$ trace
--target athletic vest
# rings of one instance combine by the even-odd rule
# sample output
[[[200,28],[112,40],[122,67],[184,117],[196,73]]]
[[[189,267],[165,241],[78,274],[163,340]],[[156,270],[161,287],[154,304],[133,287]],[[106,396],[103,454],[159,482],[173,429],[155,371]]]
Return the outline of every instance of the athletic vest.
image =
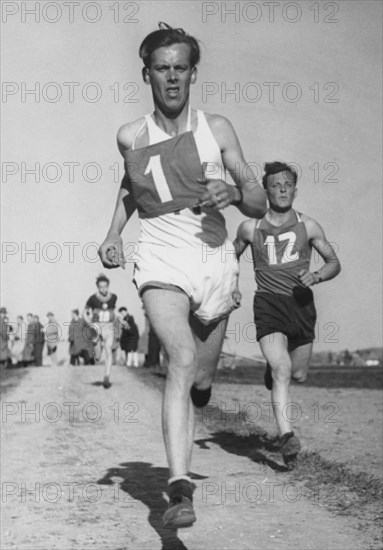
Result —
[[[266,292],[276,294],[292,295],[296,287],[306,288],[301,282],[298,275],[302,269],[310,269],[311,247],[309,243],[305,225],[297,212],[291,210],[288,220],[281,226],[275,226],[268,222],[265,217],[258,221],[254,231],[253,242],[251,243],[257,288],[257,292]]]
[[[115,318],[114,310],[116,305],[117,299],[117,295],[110,293],[105,297],[101,296],[100,294],[96,293],[89,298],[85,306],[92,309],[92,322],[113,322]]]
[[[202,163],[207,163],[207,174],[210,179],[225,179],[225,171],[219,147],[213,135],[202,111],[197,110],[197,130],[191,133],[190,108],[186,132],[172,138],[156,125],[151,115],[146,115],[144,122],[137,135],[146,124],[149,137],[149,146],[135,150],[135,139],[132,149],[125,153],[125,163],[134,162],[129,169],[134,172],[130,189],[123,179],[122,186],[132,192],[138,208],[141,221],[141,229],[140,244],[157,244],[162,246],[181,247],[199,246],[203,243],[213,246],[220,246],[227,237],[224,217],[219,211],[204,207],[200,213],[192,208],[199,202],[204,187],[195,180],[202,177]]]

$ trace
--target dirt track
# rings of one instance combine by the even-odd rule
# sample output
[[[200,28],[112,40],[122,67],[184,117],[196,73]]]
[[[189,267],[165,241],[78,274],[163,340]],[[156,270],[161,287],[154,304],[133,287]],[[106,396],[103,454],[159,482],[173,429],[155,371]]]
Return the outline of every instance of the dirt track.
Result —
[[[248,457],[230,454],[213,442],[194,446],[193,471],[196,478],[195,506],[198,520],[193,528],[176,532],[162,529],[161,517],[166,505],[165,495],[167,471],[160,425],[160,393],[145,385],[130,371],[122,367],[113,367],[113,387],[106,391],[97,383],[102,377],[102,366],[91,367],[52,367],[31,368],[19,385],[7,394],[3,404],[2,433],[2,550],[97,549],[197,550],[214,549],[364,549],[366,545],[351,519],[333,515],[323,507],[309,502],[291,486],[286,485],[282,474],[252,461]],[[209,439],[207,425],[200,424],[195,440]],[[24,414],[26,410],[36,409],[38,415]]]

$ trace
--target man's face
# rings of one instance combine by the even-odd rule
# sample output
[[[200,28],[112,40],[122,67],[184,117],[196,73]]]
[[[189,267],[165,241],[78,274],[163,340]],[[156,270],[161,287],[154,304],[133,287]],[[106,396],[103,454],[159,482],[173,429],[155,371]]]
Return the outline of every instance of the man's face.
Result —
[[[123,320],[127,314],[127,310],[123,310],[118,313],[120,320]]]
[[[28,324],[32,323],[33,321],[33,316],[31,315],[27,315],[26,319],[27,319]]]
[[[79,320],[78,319],[78,317],[77,313],[76,313],[72,311],[71,313],[71,317],[73,321]]]
[[[109,286],[109,284],[105,281],[100,281],[97,286],[99,291],[101,295],[106,296],[108,292]]]
[[[289,172],[285,171],[277,174],[268,175],[266,192],[270,204],[270,208],[278,212],[284,212],[290,210],[296,195],[296,186],[294,182],[294,176]]]
[[[150,68],[144,68],[144,81],[151,84],[154,103],[165,113],[177,113],[181,111],[189,97],[190,84],[195,82],[196,78],[196,67],[192,68],[190,64],[190,48],[187,44],[182,43],[178,44],[174,44],[154,50],[151,56],[151,63]]]

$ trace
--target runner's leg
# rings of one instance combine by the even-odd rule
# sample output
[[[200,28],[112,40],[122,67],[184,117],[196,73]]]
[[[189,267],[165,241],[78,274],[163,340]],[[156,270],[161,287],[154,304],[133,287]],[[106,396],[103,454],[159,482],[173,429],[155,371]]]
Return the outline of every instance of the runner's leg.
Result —
[[[227,317],[211,325],[204,325],[193,316],[191,316],[190,323],[193,333],[197,354],[197,371],[195,376],[193,385],[198,390],[205,390],[211,387],[213,380],[219,361],[228,320]],[[192,452],[194,441],[194,424],[189,429],[189,439],[188,443],[189,447],[189,465],[191,461]],[[194,417],[194,407],[190,406],[193,415]]]
[[[313,342],[298,347],[290,352],[290,355],[292,363],[292,378],[297,382],[302,383],[306,380],[313,347]]]
[[[113,360],[113,354],[114,332],[114,327],[112,323],[108,323],[102,327],[102,334],[104,346],[105,354],[105,376],[109,378],[112,366]]]
[[[259,341],[262,352],[272,371],[273,384],[271,392],[271,396],[272,406],[280,436],[291,431],[291,426],[283,413],[285,405],[290,402],[289,391],[289,387],[291,375],[291,361],[287,345],[287,338],[282,333],[276,332],[262,337]]]
[[[155,331],[169,359],[168,372],[164,393],[162,414],[164,439],[171,477],[187,475],[189,470],[189,434],[194,430],[194,420],[191,415],[190,398],[190,389],[195,377],[197,368],[196,355],[196,348],[189,322],[190,303],[186,293],[157,288],[145,290],[142,297],[145,309],[148,315],[151,325]]]

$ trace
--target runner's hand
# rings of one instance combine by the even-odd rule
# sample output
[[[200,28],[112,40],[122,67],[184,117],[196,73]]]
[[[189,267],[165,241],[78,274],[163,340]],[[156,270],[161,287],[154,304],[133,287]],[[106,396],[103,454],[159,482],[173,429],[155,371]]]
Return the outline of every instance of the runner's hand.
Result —
[[[235,309],[239,308],[241,305],[242,295],[238,288],[236,288],[232,293],[233,304]]]
[[[307,287],[309,287],[318,283],[318,276],[315,274],[306,269],[302,269],[299,273],[298,275],[302,283]]]
[[[222,180],[218,179],[197,179],[198,182],[206,185],[206,189],[201,198],[201,206],[207,206],[216,209],[220,210],[225,208],[231,204],[235,200],[235,195],[234,186],[228,184]]]
[[[125,268],[125,259],[123,253],[123,242],[120,236],[116,234],[117,235],[108,235],[107,237],[100,247],[98,252],[103,266],[109,269],[120,267]]]

